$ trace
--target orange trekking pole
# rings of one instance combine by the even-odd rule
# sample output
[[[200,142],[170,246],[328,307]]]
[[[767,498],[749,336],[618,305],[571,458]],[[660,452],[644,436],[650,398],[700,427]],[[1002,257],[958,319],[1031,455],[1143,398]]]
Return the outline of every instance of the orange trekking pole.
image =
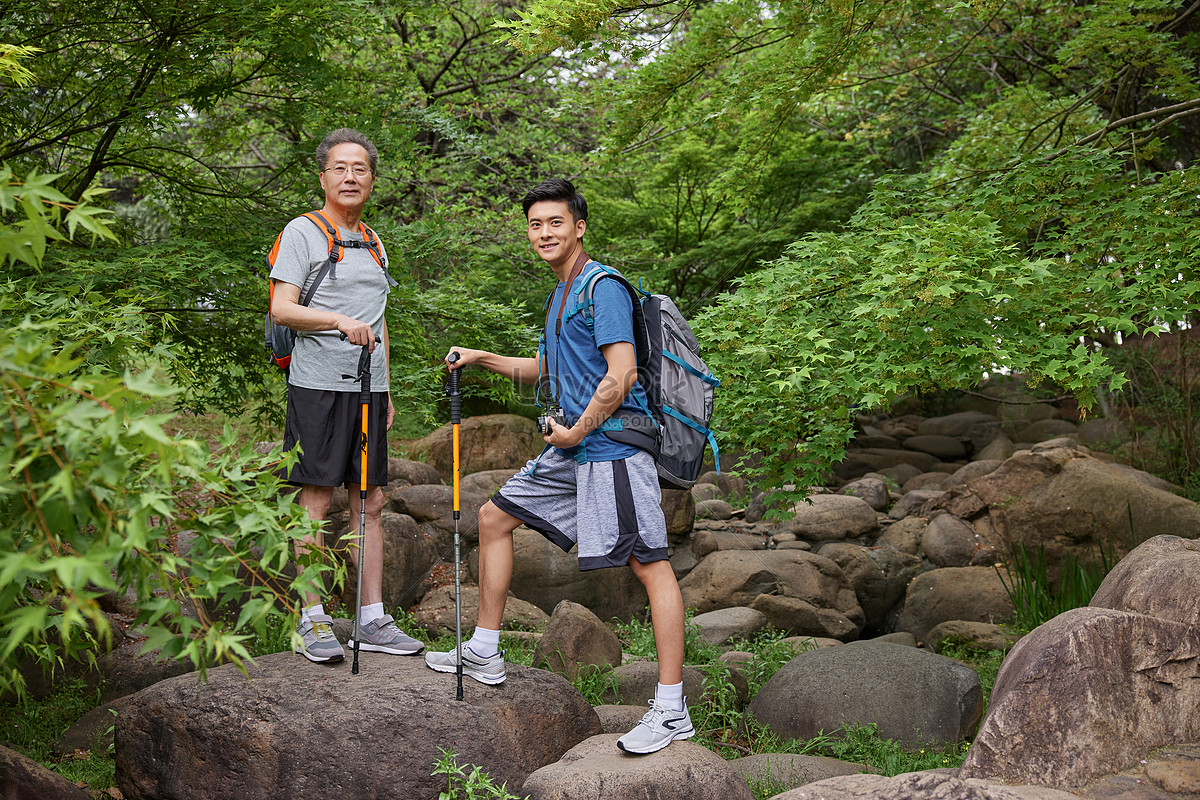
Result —
[[[360,384],[361,422],[360,457],[360,513],[358,533],[358,558],[356,600],[354,611],[354,636],[352,674],[359,674],[359,662],[362,576],[364,565],[367,483],[368,446],[369,436],[369,412],[371,396],[371,356],[369,345],[364,345],[359,359],[357,380]],[[380,339],[377,335],[374,342],[379,343]],[[343,375],[344,379],[354,376]],[[346,339],[344,332],[340,338]]]
[[[460,468],[460,447],[459,428],[461,420],[461,398],[459,390],[459,370],[451,368],[448,380],[451,411],[453,466],[453,500],[452,509],[455,529],[454,534],[456,645],[457,700],[463,700],[463,684],[460,578],[460,543],[459,534],[460,500],[459,484]],[[461,355],[457,352],[452,352],[446,360],[451,364],[457,362]]]

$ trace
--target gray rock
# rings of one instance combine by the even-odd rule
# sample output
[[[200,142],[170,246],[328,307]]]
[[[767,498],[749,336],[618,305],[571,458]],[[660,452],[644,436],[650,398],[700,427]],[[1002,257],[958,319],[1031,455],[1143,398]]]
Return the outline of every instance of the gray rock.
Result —
[[[84,714],[54,741],[51,748],[57,755],[68,755],[78,750],[104,753],[113,745],[114,735],[113,730],[117,714],[124,703],[125,697],[114,701],[97,706]]]
[[[1034,782],[1065,790],[1083,787],[1099,777],[1125,770],[1160,746],[1198,740],[1200,713],[1200,630],[1193,626],[1143,614],[1088,607],[1066,611],[1022,638],[1005,659],[995,682],[988,714],[963,765],[961,775],[1015,783]]]
[[[916,638],[909,633],[905,632],[897,632],[878,636],[869,641],[876,642],[883,642],[902,645],[904,646],[915,647],[919,646]]]
[[[946,797],[955,800],[1077,800],[1076,795],[1037,785],[1012,786],[975,779],[964,780],[944,773],[931,771],[904,774],[892,778],[874,775],[864,775],[833,777],[775,796],[772,800],[892,800],[941,800]]]
[[[845,481],[859,477],[869,472],[882,472],[901,464],[911,465],[921,472],[928,471],[936,459],[932,455],[913,450],[878,448],[849,448],[843,461],[834,466],[834,474]]]
[[[822,731],[829,733],[846,724],[876,724],[879,735],[912,745],[934,742],[953,744],[968,738],[974,733],[984,710],[979,677],[972,669],[947,658],[917,648],[872,640],[800,654],[782,667],[754,697],[748,712],[782,738],[810,739]]]
[[[1194,628],[1200,628],[1200,608],[1195,601],[1200,595],[1200,542],[1173,536],[1159,535],[1140,544],[1115,566],[1104,579],[1091,601],[1091,606],[1145,614],[1161,619],[1184,623]]]
[[[976,452],[974,459],[977,461],[988,461],[997,460],[1002,462],[1012,456],[1015,452],[1016,448],[1012,440],[1005,436],[999,436],[988,444],[982,449]]]
[[[968,435],[974,430],[982,426],[998,426],[1000,422],[998,416],[978,411],[962,411],[938,417],[934,417],[923,420],[916,428],[916,433],[920,435],[938,435],[952,437],[960,437]]]
[[[710,499],[700,501],[696,503],[695,512],[696,519],[729,520],[732,516],[733,510],[729,503],[721,499]]]
[[[950,488],[963,485],[976,478],[989,474],[1001,466],[1002,461],[993,459],[973,461],[957,469],[944,484],[943,488]]]
[[[602,620],[607,621],[613,618],[627,620],[644,612],[649,602],[643,586],[630,569],[605,569],[580,572],[575,550],[565,553],[540,534],[523,526],[514,531],[514,566],[510,589],[513,595],[534,604],[547,613],[551,612],[562,599],[572,600],[588,608]],[[471,575],[476,581],[478,574],[476,558],[473,554],[471,562]]]
[[[640,703],[644,713],[647,708],[646,704],[654,697],[659,677],[658,665],[657,661],[637,660],[614,669],[612,673],[613,683],[602,694],[600,698],[603,704],[617,704],[636,705]],[[683,672],[684,695],[697,703],[704,694],[704,675],[696,666],[684,665]]]
[[[843,486],[837,493],[859,497],[875,511],[885,511],[890,503],[888,491],[885,481],[881,479],[864,476]]]
[[[909,516],[922,515],[924,509],[932,506],[945,497],[946,492],[930,489],[918,489],[907,493],[893,506],[888,515],[890,518],[899,520]]]
[[[691,548],[698,558],[703,558],[713,552],[731,550],[760,550],[767,549],[764,538],[734,531],[698,530],[693,534]]]
[[[691,547],[676,547],[670,556],[670,561],[672,568],[677,580],[681,580],[699,563],[699,559],[694,552]]]
[[[694,616],[691,621],[698,630],[701,637],[710,644],[725,645],[736,639],[749,639],[756,633],[769,625],[769,621],[764,614],[747,607],[732,607],[712,611]]]
[[[887,615],[903,598],[908,583],[922,569],[920,559],[888,547],[865,548],[857,545],[840,543],[829,543],[821,547],[818,554],[837,563],[854,589],[856,596],[865,616],[864,630],[880,630]]]
[[[530,775],[520,790],[532,800],[667,800],[753,800],[753,796],[735,768],[708,749],[688,741],[677,741],[668,748],[649,755],[633,756],[623,754],[616,746],[617,734],[604,734],[589,739],[572,748],[558,762],[542,768]]]
[[[424,582],[439,559],[437,545],[429,532],[408,515],[385,511],[381,516],[383,537],[382,598],[386,609],[408,608],[419,600],[424,589]],[[341,589],[341,600],[353,609],[357,585],[357,562],[356,551],[346,549],[348,538],[343,538],[332,547],[347,566],[347,578]],[[468,546],[463,535],[464,546]]]
[[[419,522],[428,522],[440,530],[450,532],[456,528],[453,516],[453,487],[445,485],[413,485],[385,491],[390,510],[410,517]],[[460,517],[458,524],[461,540],[473,546],[478,540],[477,521],[479,510],[488,499],[482,494],[463,492],[460,485]]]
[[[899,465],[881,470],[879,474],[893,481],[897,487],[902,485],[910,479],[925,472],[925,470],[910,464],[899,464]]]
[[[879,526],[875,511],[861,498],[847,495],[817,494],[809,497],[809,502],[797,503],[793,508],[793,517],[783,527],[801,538],[811,541],[821,541],[854,538],[874,530]]]
[[[385,785],[388,796],[432,800],[447,786],[443,777],[429,774],[443,747],[453,746],[461,763],[479,766],[495,781],[518,790],[530,773],[557,760],[577,743],[600,732],[597,714],[568,682],[551,672],[509,664],[506,683],[492,687],[470,681],[462,702],[454,702],[454,677],[429,670],[420,659],[362,652],[360,673],[352,676],[349,664],[317,665],[289,652],[266,656],[249,665],[249,679],[231,665],[210,669],[203,685],[190,675],[161,682],[130,699],[116,729],[116,774],[121,791],[128,800],[149,800],[170,797],[235,797],[243,799],[314,796],[335,785],[346,797],[372,797]]]
[[[468,474],[495,469],[509,469],[515,472],[544,448],[544,441],[537,431],[535,421],[512,413],[467,417],[460,423],[460,474]],[[409,454],[434,467],[444,482],[452,481],[453,463],[452,427],[447,423],[424,438],[406,443]]]
[[[1165,490],[1144,473],[1091,457],[1086,449],[1072,442],[1060,440],[1037,445],[1030,451],[1012,456],[998,469],[951,491],[938,505],[957,516],[974,521],[985,518],[992,531],[988,539],[1004,552],[1012,552],[1019,544],[1033,551],[1042,546],[1052,581],[1057,582],[1064,563],[1071,559],[1083,564],[1098,560],[1100,549],[1114,559],[1126,555],[1134,538],[1145,539],[1164,534],[1192,539],[1200,535],[1200,505]]]
[[[958,620],[950,620],[938,624],[928,632],[925,638],[935,652],[941,652],[947,643],[969,650],[976,651],[1009,650],[1016,642],[1018,637],[1007,633],[1001,626],[989,623]]]
[[[929,435],[919,435],[907,438],[903,443],[904,448],[930,454],[940,461],[951,461],[956,459],[963,458],[967,455],[967,447],[961,439],[950,436],[933,434]]]
[[[731,765],[736,768],[748,785],[764,787],[781,787],[783,791],[835,776],[874,772],[872,768],[867,765],[818,756],[783,753],[764,753],[731,760]]]
[[[927,558],[939,567],[963,567],[969,565],[979,545],[978,535],[970,524],[951,514],[939,513],[930,518],[921,541],[921,548]]]
[[[661,505],[664,513],[668,538],[669,542],[676,542],[685,537],[692,531],[695,517],[695,501],[692,494],[689,490],[663,488],[661,492],[662,496]]]
[[[428,591],[414,613],[416,622],[432,634],[455,630],[455,604],[453,584],[445,586],[439,586]],[[525,627],[538,627],[546,624],[550,616],[533,604],[515,597],[510,593],[507,598],[502,621],[504,625],[519,625]],[[470,630],[476,621],[479,598],[478,586],[462,585],[460,595],[461,603],[461,625],[464,630]]]
[[[105,703],[134,694],[143,689],[166,679],[191,673],[194,669],[190,662],[167,658],[157,649],[142,653],[143,642],[133,642],[117,648],[98,658],[98,674],[102,679],[101,703]]]
[[[882,547],[890,547],[900,552],[912,555],[919,553],[921,540],[928,522],[924,518],[914,516],[904,518],[885,526],[882,533],[876,540],[875,545]]]
[[[66,778],[44,767],[37,762],[13,750],[0,746],[0,786],[4,800],[22,800],[26,798],[41,800],[90,800],[90,794],[76,786]]]
[[[634,728],[640,721],[647,711],[647,706],[621,705],[601,705],[593,707],[600,720],[602,733],[623,735]]]
[[[1031,423],[1019,429],[1016,434],[1017,440],[1027,442],[1043,442],[1077,433],[1078,429],[1076,425],[1070,421],[1059,419],[1046,419]]]
[[[932,490],[943,491],[950,483],[951,475],[940,471],[932,471],[930,472],[922,473],[904,482],[900,490],[902,494],[918,490]]]
[[[855,437],[850,446],[862,448],[900,449],[900,439],[881,433],[875,433],[873,434],[861,434]]]
[[[714,483],[702,483],[698,482],[690,490],[694,499],[698,503],[719,498],[721,494],[719,487]]]
[[[998,622],[1012,619],[1012,605],[996,570],[990,567],[960,567],[935,569],[917,576],[907,588],[904,608],[897,621],[897,629],[912,633],[920,641],[925,641],[927,633],[939,623],[951,620],[962,620],[982,622]]]
[[[442,480],[436,469],[432,466],[422,462],[396,458],[388,458],[388,486],[432,484],[441,484]]]
[[[766,614],[777,629],[829,637],[829,625],[835,625],[839,632],[847,621],[857,631],[865,620],[854,591],[840,568],[830,560],[814,554],[796,550],[774,550],[770,551],[720,551],[707,556],[680,584],[685,605],[701,613],[731,606],[750,606]],[[846,638],[843,633],[834,638]],[[803,623],[812,627],[798,627]]]
[[[487,470],[462,476],[460,480],[460,491],[479,495],[489,498],[515,475],[517,471],[502,468],[494,470]]]
[[[533,665],[548,669],[573,681],[580,673],[606,671],[621,664],[621,642],[592,612],[583,606],[568,600],[562,600],[555,609],[535,649],[532,661]]]

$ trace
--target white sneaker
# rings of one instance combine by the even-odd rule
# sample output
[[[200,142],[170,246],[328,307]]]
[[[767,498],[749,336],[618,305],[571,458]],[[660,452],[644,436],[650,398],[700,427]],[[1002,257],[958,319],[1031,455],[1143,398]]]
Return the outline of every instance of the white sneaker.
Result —
[[[502,650],[492,657],[484,658],[477,656],[465,641],[462,645],[462,662],[463,674],[487,685],[497,685],[504,682],[506,677],[505,664]],[[445,652],[426,652],[425,661],[428,667],[436,671],[447,673],[457,673],[456,650]]]
[[[692,737],[695,733],[687,706],[687,701],[685,697],[683,711],[676,711],[660,704],[655,700],[650,701],[650,709],[636,726],[628,733],[618,739],[617,745],[624,752],[638,754],[646,754],[658,751],[677,739],[686,739]]]

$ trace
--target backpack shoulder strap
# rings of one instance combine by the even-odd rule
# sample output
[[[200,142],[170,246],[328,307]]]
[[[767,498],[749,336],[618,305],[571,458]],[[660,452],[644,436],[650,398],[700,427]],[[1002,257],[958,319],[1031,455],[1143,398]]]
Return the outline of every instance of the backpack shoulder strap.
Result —
[[[326,276],[332,272],[337,262],[341,260],[343,253],[340,241],[338,240],[336,227],[319,211],[311,211],[301,215],[318,227],[326,236],[329,248],[329,256],[318,272],[309,288],[300,299],[300,305],[306,306],[310,304],[315,292]]]
[[[378,236],[366,223],[360,221],[360,230],[368,249],[372,256],[383,271],[386,279],[391,287],[395,287],[399,285],[397,281],[390,275],[386,259],[383,255],[382,250]]]
[[[620,272],[610,267],[593,262],[595,266],[590,272],[586,273],[579,292],[579,301],[576,307],[571,313],[582,312],[589,329],[594,334],[594,318],[593,311],[595,286],[601,279],[610,278],[614,280],[626,290],[630,297],[632,305],[632,324],[637,365],[640,379],[646,386],[646,370],[650,360],[648,331],[639,292]]]

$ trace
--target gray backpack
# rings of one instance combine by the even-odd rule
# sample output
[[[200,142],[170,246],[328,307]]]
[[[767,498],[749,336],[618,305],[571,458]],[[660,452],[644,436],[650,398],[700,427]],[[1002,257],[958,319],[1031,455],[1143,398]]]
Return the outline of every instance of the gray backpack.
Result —
[[[709,424],[713,413],[714,390],[721,384],[702,361],[696,337],[672,300],[665,295],[645,293],[634,287],[615,269],[591,261],[582,283],[578,305],[567,313],[582,312],[589,329],[593,329],[593,293],[597,281],[608,278],[615,280],[627,290],[633,302],[634,332],[640,382],[648,398],[648,415],[616,415],[600,427],[610,439],[650,451],[656,456],[660,485],[665,488],[687,489],[694,485],[701,471],[706,447],[711,447],[716,468],[719,473],[719,448]]]

